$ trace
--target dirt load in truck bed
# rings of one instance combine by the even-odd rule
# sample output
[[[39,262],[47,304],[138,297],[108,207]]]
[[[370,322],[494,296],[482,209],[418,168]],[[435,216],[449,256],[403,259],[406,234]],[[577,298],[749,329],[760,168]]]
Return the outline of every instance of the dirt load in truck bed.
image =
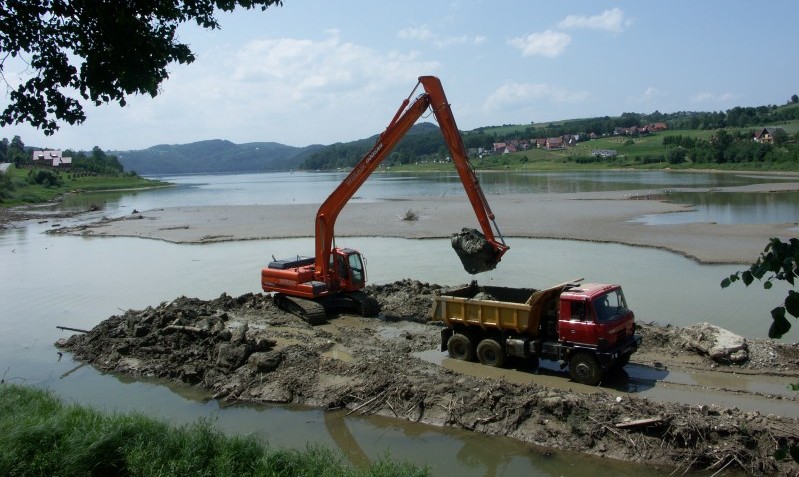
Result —
[[[333,317],[325,324],[313,327],[277,308],[268,296],[253,294],[204,300],[182,297],[171,302],[110,317],[85,334],[75,335],[57,345],[101,370],[164,378],[203,387],[217,398],[230,402],[302,403],[328,409],[348,408],[359,414],[378,414],[440,426],[455,426],[491,435],[506,436],[549,448],[573,450],[618,459],[672,467],[678,470],[736,468],[759,475],[797,475],[799,466],[790,459],[775,459],[775,451],[799,445],[799,420],[795,417],[780,417],[761,411],[713,405],[716,392],[756,399],[768,410],[773,403],[798,406],[795,395],[767,395],[741,389],[689,389],[700,396],[688,403],[668,402],[606,385],[591,387],[570,382],[566,373],[555,370],[510,369],[500,378],[482,374],[486,367],[461,361],[457,367],[439,351],[441,323],[428,322],[432,296],[443,287],[409,280],[367,287],[366,291],[380,302],[382,309],[379,319],[348,316]],[[713,373],[722,381],[724,376],[764,376],[799,381],[799,347],[762,340],[747,340],[749,360],[736,366],[712,360],[699,344],[706,334],[649,324],[640,326],[644,345],[629,365],[660,370]]]

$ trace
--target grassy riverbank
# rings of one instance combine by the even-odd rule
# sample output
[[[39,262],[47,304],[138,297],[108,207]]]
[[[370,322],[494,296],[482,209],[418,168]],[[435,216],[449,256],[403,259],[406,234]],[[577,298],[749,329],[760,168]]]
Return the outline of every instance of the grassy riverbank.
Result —
[[[146,179],[134,174],[100,175],[69,171],[57,171],[52,169],[28,168],[16,168],[12,166],[0,178],[0,207],[4,207],[40,203],[51,201],[64,193],[77,193],[113,190],[125,190],[164,187],[170,184],[161,181]]]
[[[365,469],[357,469],[350,466],[338,455],[324,448],[315,447],[302,451],[272,449],[264,446],[253,438],[224,435],[205,421],[189,426],[174,427],[138,414],[106,415],[84,407],[64,404],[47,392],[3,383],[0,387],[0,475],[61,476],[103,475],[116,476],[310,476],[424,476],[428,472],[408,465],[382,460]]]

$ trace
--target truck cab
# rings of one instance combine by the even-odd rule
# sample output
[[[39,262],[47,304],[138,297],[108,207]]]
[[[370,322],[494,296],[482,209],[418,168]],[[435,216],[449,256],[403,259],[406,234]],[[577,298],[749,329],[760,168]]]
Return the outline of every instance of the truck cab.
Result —
[[[627,306],[622,289],[617,285],[594,284],[588,283],[564,290],[560,296],[560,310],[557,330],[560,341],[578,346],[583,345],[595,347],[602,349],[615,346],[634,334],[634,314]]]

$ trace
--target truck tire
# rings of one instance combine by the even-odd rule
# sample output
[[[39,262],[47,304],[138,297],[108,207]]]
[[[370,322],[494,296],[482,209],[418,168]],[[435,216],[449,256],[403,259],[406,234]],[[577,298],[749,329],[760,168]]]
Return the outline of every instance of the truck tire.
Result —
[[[447,349],[450,357],[454,359],[469,361],[474,361],[475,357],[475,349],[471,339],[467,335],[459,333],[454,333],[449,339],[447,343]]]
[[[573,355],[569,361],[569,371],[571,379],[576,382],[583,384],[594,386],[598,385],[601,380],[603,372],[598,360],[590,354],[584,352],[580,352]]]
[[[504,366],[506,359],[506,354],[500,343],[493,339],[484,339],[478,344],[476,352],[477,356],[480,363],[487,366],[496,367],[500,368]]]

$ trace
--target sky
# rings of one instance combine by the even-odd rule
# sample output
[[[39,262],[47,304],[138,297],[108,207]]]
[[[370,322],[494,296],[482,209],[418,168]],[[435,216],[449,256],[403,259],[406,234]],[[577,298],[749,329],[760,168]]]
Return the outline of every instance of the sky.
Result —
[[[422,74],[439,76],[460,130],[504,124],[525,124],[635,112],[723,111],[736,106],[781,105],[799,92],[799,64],[797,60],[799,1],[775,0],[767,4],[737,0],[673,0],[660,2],[584,0],[561,1],[515,0],[346,0],[284,0],[283,7],[218,14],[221,29],[208,31],[189,23],[179,29],[179,39],[189,45],[198,59],[190,65],[174,64],[157,97],[131,96],[124,108],[114,104],[95,107],[84,102],[87,118],[80,126],[65,125],[52,137],[26,125],[5,126],[0,137],[20,136],[26,145],[58,149],[89,150],[96,145],[105,150],[134,150],[161,144],[181,144],[210,139],[225,139],[236,143],[275,142],[295,146],[353,141],[381,133]],[[9,82],[26,77],[8,65],[4,74]],[[8,92],[0,95],[0,108],[8,105]]]

